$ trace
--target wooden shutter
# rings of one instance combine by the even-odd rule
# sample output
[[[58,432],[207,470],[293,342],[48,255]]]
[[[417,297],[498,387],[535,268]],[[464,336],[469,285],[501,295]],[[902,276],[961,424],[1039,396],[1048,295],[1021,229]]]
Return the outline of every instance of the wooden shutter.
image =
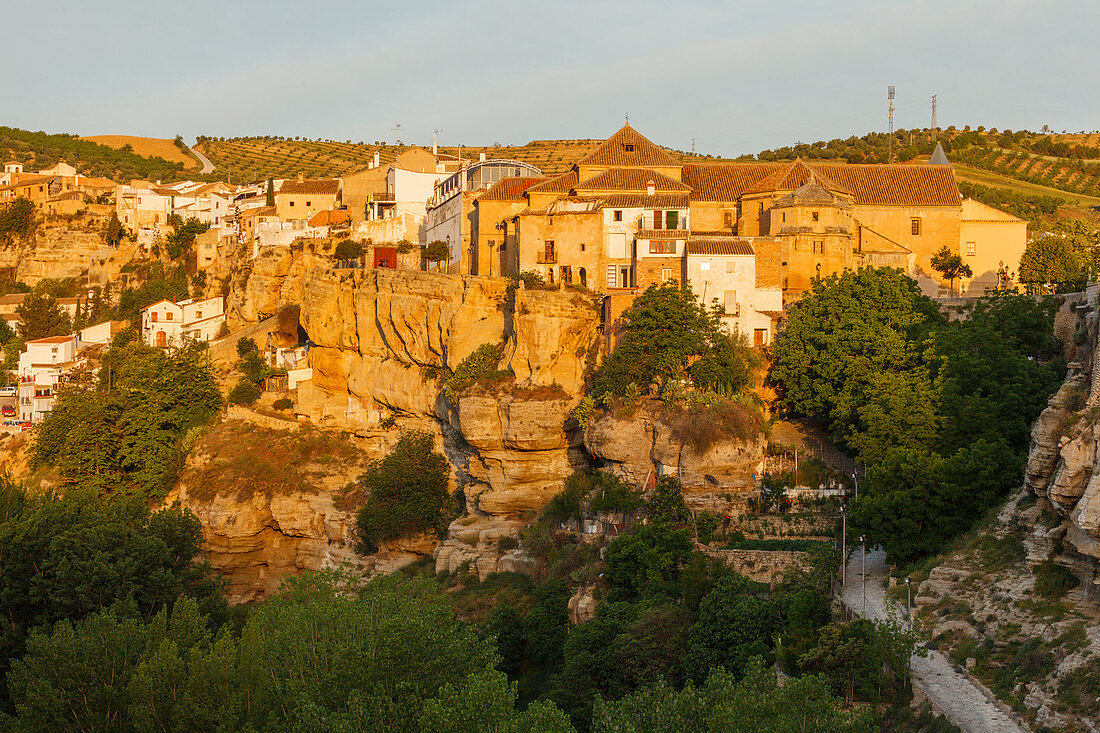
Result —
[[[666,229],[678,229],[678,211],[674,210],[665,211],[666,219]]]

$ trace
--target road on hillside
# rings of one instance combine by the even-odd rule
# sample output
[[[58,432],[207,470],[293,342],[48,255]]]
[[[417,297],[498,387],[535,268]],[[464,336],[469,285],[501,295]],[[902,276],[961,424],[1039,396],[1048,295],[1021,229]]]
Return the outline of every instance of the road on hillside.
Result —
[[[188,146],[189,151],[196,156],[202,164],[203,166],[200,174],[205,175],[214,172],[215,167],[207,157],[195,149],[194,147]]]
[[[929,651],[929,656],[924,658],[914,656],[911,660],[911,680],[948,719],[967,733],[1027,733],[1030,729],[986,688],[968,675],[956,671],[954,665],[942,654],[936,651]],[[886,575],[885,551],[875,550],[866,554],[866,618],[878,620],[887,618],[886,605],[888,601],[884,586]],[[848,563],[843,598],[847,606],[859,616],[863,607],[861,576],[862,565],[860,548],[854,547]],[[899,616],[904,617],[904,608]]]

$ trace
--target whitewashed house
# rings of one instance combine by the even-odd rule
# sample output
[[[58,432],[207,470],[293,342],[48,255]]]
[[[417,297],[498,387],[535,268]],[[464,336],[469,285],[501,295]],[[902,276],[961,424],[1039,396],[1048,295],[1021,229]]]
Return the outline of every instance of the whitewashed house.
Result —
[[[777,283],[768,283],[765,278],[758,278],[756,257],[752,240],[723,233],[691,234],[687,240],[684,262],[684,277],[702,304],[710,308],[716,301],[722,312],[722,321],[731,332],[739,332],[748,338],[754,346],[763,346],[771,341],[774,317],[782,311],[782,292]]]
[[[75,335],[42,338],[26,342],[25,349],[20,355],[18,361],[19,397],[18,412],[20,420],[38,423],[52,410],[58,385],[64,380],[65,376],[77,363],[78,339]]]
[[[224,300],[221,296],[202,300],[190,299],[177,302],[165,300],[152,304],[141,311],[141,337],[147,345],[158,347],[180,346],[191,340],[208,341],[215,339],[225,322]]]

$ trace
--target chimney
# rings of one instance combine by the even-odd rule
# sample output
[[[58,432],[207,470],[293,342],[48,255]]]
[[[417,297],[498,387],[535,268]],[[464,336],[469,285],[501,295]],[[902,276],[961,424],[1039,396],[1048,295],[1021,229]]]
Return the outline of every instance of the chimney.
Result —
[[[376,150],[373,155],[373,161],[372,168],[377,168],[380,164],[380,159],[379,151]]]
[[[652,179],[647,182],[647,196],[651,196],[655,195],[655,183]]]
[[[438,156],[438,147],[437,142],[433,140],[433,144],[432,151],[433,155]]]
[[[297,182],[300,183],[304,182],[304,176],[303,172],[298,172],[297,177]]]
[[[486,154],[482,151],[479,156],[479,161],[483,163],[486,159]]]

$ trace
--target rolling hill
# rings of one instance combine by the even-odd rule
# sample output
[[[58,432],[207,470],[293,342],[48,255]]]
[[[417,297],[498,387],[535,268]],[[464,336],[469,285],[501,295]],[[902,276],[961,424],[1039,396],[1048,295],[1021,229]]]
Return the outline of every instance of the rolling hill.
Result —
[[[84,175],[106,177],[120,182],[135,178],[170,181],[189,177],[184,163],[139,154],[136,149],[116,148],[66,133],[33,132],[0,125],[0,157],[5,162],[12,160],[23,163],[27,171],[44,169],[60,161],[68,162]]]

